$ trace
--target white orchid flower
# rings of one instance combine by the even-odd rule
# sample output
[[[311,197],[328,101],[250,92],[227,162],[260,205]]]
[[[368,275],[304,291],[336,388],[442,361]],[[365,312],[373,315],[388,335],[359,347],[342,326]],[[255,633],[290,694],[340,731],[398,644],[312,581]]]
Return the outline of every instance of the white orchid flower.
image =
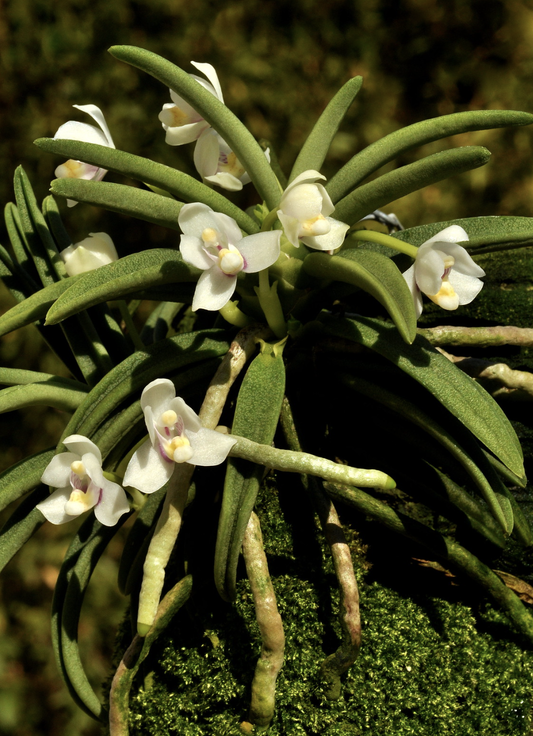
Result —
[[[124,485],[133,487],[146,494],[153,493],[163,486],[171,477],[177,464],[185,462],[201,466],[213,466],[223,463],[236,440],[226,435],[203,427],[197,415],[182,398],[177,397],[173,383],[167,379],[156,379],[146,386],[141,397],[141,405],[144,415],[149,437],[133,455],[128,465],[124,478]]]
[[[228,302],[236,288],[237,276],[239,272],[254,273],[267,268],[279,258],[281,231],[277,230],[259,233],[244,237],[235,220],[227,215],[215,212],[205,204],[191,203],[183,206],[178,217],[178,222],[183,234],[180,243],[180,250],[183,260],[204,271],[198,281],[193,300],[192,309],[219,310]]]
[[[90,271],[102,266],[118,260],[118,254],[110,236],[102,232],[100,233],[90,233],[88,237],[78,243],[70,246],[60,252],[60,255],[65,264],[66,270],[69,276],[73,276]]]
[[[70,121],[60,126],[53,139],[64,139],[98,144],[111,148],[115,148],[111,134],[101,110],[97,106],[90,104],[88,105],[74,105],[75,108],[90,115],[98,124],[99,128],[93,125],[76,121]],[[69,160],[56,168],[55,173],[56,178],[75,178],[98,181],[102,180],[106,174],[107,170],[76,160]],[[68,207],[74,206],[78,202],[67,200]]]
[[[283,193],[277,214],[288,240],[296,247],[302,242],[310,248],[325,251],[333,251],[343,243],[349,225],[329,217],[335,208],[325,188],[320,184],[316,183],[316,179],[325,179],[325,177],[315,170],[308,170],[296,177]]]
[[[170,94],[173,103],[166,103],[158,116],[166,133],[165,139],[167,144],[175,146],[192,142],[198,139],[205,130],[211,127],[198,112],[181,97],[171,89]],[[197,82],[205,89],[215,96],[220,102],[224,102],[223,95],[216,71],[212,65],[205,63],[191,62],[208,80],[193,74],[188,75]]]
[[[114,526],[120,517],[130,510],[126,494],[121,486],[105,478],[102,469],[102,458],[99,448],[89,439],[81,435],[71,435],[62,442],[70,451],[55,456],[45,470],[41,478],[41,482],[58,489],[36,506],[49,522],[58,525],[70,521],[93,507],[97,520],[106,526]]]
[[[209,182],[230,191],[239,191],[251,180],[241,163],[226,142],[212,128],[203,131],[197,142],[194,153],[194,162],[197,170],[204,182]],[[264,152],[268,162],[270,162],[269,148]]]
[[[485,275],[484,270],[476,264],[465,249],[457,243],[468,241],[468,236],[464,229],[457,225],[452,225],[433,236],[419,247],[414,264],[403,275],[412,294],[417,318],[421,315],[423,307],[422,293],[426,294],[431,300],[446,310],[455,310],[461,305],[470,304],[484,286],[478,278]]]

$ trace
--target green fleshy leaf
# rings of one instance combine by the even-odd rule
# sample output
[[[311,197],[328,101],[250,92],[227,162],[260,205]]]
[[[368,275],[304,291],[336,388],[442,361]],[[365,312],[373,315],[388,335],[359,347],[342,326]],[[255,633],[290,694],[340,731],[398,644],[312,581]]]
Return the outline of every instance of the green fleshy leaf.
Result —
[[[91,143],[67,140],[43,138],[35,141],[35,145],[48,152],[92,164],[123,175],[163,190],[186,202],[202,202],[217,212],[221,212],[235,219],[243,231],[249,234],[260,231],[258,224],[238,207],[221,194],[186,174],[170,167],[130,153]]]
[[[215,552],[215,583],[220,594],[226,600],[234,600],[236,593],[236,583],[237,567],[245,531],[255,502],[264,471],[263,467],[247,461],[232,458],[228,460]],[[285,368],[282,353],[259,353],[249,366],[241,386],[237,400],[232,428],[232,434],[250,439],[260,444],[271,445],[278,424],[285,388]]]
[[[289,177],[289,183],[306,170],[315,170],[319,171],[325,159],[330,146],[345,115],[362,86],[363,79],[360,75],[352,78],[342,86],[329,103],[319,118],[300,151]]]
[[[48,226],[53,237],[60,251],[61,251],[72,245],[72,241],[62,221],[57,203],[53,196],[50,195],[43,200],[42,210]]]
[[[38,320],[44,318],[46,314],[57,298],[78,280],[81,276],[74,276],[71,281],[66,279],[52,284],[38,291],[22,301],[0,316],[0,335],[4,335],[14,330]]]
[[[36,505],[48,497],[48,488],[43,485],[42,484],[22,502],[8,519],[0,530],[0,571],[24,545],[44,522],[45,518],[40,511],[36,509]]]
[[[533,217],[493,216],[486,217],[463,218],[413,227],[393,234],[392,237],[419,247],[427,240],[451,225],[460,225],[467,233],[470,239],[462,244],[471,252],[473,256],[487,252],[502,250],[508,247],[516,248],[533,244]]]
[[[150,381],[181,369],[225,354],[229,348],[226,331],[221,330],[204,330],[200,332],[184,333],[148,346],[144,352],[137,351],[109,372],[86,397],[73,416],[63,433],[62,440],[70,434],[82,434],[88,437],[92,437],[100,425],[110,417],[114,417],[119,406],[132,394],[136,396]]]
[[[68,388],[59,381],[52,380],[44,382],[14,386],[0,390],[0,414],[27,407],[40,405],[53,407],[62,411],[71,412],[75,411],[87,394],[87,390]]]
[[[56,582],[52,607],[52,642],[58,667],[71,696],[83,711],[96,720],[104,720],[106,714],[102,704],[89,682],[81,662],[78,643],[78,629],[79,617],[85,591],[98,561],[109,542],[130,514],[123,515],[115,526],[107,527],[98,522],[91,512],[74,537],[67,551]]]
[[[29,255],[27,241],[24,232],[19,211],[16,205],[10,202],[4,207],[4,216],[6,227],[14,254],[15,261],[33,287],[30,291],[39,288],[37,271]]]
[[[387,163],[404,153],[412,149],[446,137],[470,131],[483,130],[518,125],[528,125],[533,123],[533,115],[524,112],[499,110],[489,110],[485,111],[469,111],[442,116],[416,123],[396,131],[373,143],[357,154],[327,183],[326,188],[334,203],[339,201],[371,174]]]
[[[335,378],[354,390],[381,403],[420,427],[450,452],[453,457],[461,464],[477,487],[487,504],[493,516],[499,523],[505,534],[509,535],[513,529],[514,521],[511,507],[506,498],[504,505],[499,502],[498,495],[474,460],[452,435],[429,415],[410,401],[367,380],[351,375],[334,373]]]
[[[170,249],[153,249],[130,255],[112,263],[81,275],[73,286],[61,295],[50,308],[46,316],[46,324],[54,324],[74,314],[105,301],[122,298],[128,295],[162,284],[197,281],[200,271],[184,262],[179,251]]]
[[[51,185],[51,190],[54,195],[79,202],[83,202],[115,212],[140,219],[178,231],[178,217],[183,203],[145,190],[123,185],[106,182],[89,181],[78,179],[55,179]]]
[[[364,317],[339,319],[324,312],[319,319],[328,332],[363,345],[390,360],[424,387],[463,424],[498,458],[513,472],[520,477],[524,474],[522,450],[515,432],[501,408],[483,388],[432,347],[424,338],[418,335],[412,345],[406,345],[393,327],[378,320]]]
[[[392,318],[404,340],[410,344],[415,340],[417,324],[412,296],[402,275],[392,260],[376,252],[363,249],[350,249],[333,256],[317,253],[310,253],[303,263],[303,268],[308,274],[317,278],[343,282],[356,286],[369,293],[383,305]]]
[[[39,288],[36,284],[32,284],[27,276],[24,275],[18,265],[12,260],[10,255],[4,247],[0,245],[0,278],[17,302],[21,302],[26,298],[35,290]]]
[[[428,156],[417,162],[404,166],[385,174],[353,191],[338,202],[333,217],[345,223],[352,225],[371,212],[413,192],[451,176],[482,166],[488,162],[491,153],[485,148],[474,146],[453,149]]]
[[[223,138],[237,157],[250,177],[259,194],[271,211],[278,205],[281,195],[281,188],[260,146],[248,130],[228,108],[181,69],[153,52],[131,46],[113,46],[109,50],[112,56],[146,72],[177,93],[197,111]]]
[[[0,384],[12,386],[42,382],[52,382],[59,386],[76,390],[86,390],[86,385],[74,379],[59,377],[54,374],[45,373],[29,370],[0,367]]]
[[[48,229],[45,219],[38,205],[32,188],[28,178],[22,167],[16,169],[14,180],[14,187],[19,215],[27,246],[43,285],[46,286],[67,276],[64,263],[60,257],[56,244]]]
[[[55,453],[53,449],[42,451],[24,459],[13,465],[0,474],[0,511],[4,510],[9,504],[17,500],[26,493],[40,485],[40,479],[45,469],[51,460]]]

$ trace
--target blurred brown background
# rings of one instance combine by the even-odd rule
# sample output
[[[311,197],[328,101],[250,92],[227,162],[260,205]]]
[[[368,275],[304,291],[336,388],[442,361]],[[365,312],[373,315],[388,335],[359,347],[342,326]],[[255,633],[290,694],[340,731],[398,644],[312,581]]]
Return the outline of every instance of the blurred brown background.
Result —
[[[528,0],[325,0],[292,0],[236,0],[232,2],[169,0],[60,0],[0,0],[0,196],[4,203],[12,199],[12,174],[18,163],[24,166],[40,200],[46,195],[57,161],[31,145],[36,137],[51,136],[66,119],[90,120],[71,105],[93,103],[103,109],[118,147],[194,173],[191,146],[168,148],[157,116],[169,92],[151,78],[114,60],[105,50],[113,44],[132,44],[156,51],[191,72],[190,60],[209,62],[218,70],[227,105],[245,122],[255,136],[269,139],[287,172],[314,121],[337,89],[351,76],[361,74],[366,82],[338,135],[323,173],[330,175],[354,153],[392,130],[428,117],[471,109],[504,108],[533,111],[533,3]],[[72,704],[58,677],[50,648],[48,615],[55,576],[73,529],[46,525],[0,576],[0,734],[19,736],[99,733],[98,728]],[[467,134],[417,150],[396,163],[403,164],[449,145],[483,144],[494,153],[490,165],[406,197],[391,206],[406,226],[458,217],[498,214],[533,215],[532,131],[526,128]],[[121,549],[117,541],[101,565],[82,619],[81,637],[91,677],[96,684],[106,676],[115,627],[126,604],[115,590],[116,565]],[[0,467],[4,468],[27,454],[55,444],[67,418],[56,411],[38,408],[0,418]],[[148,243],[173,246],[176,234],[81,205],[65,212],[65,222],[75,241],[93,230],[110,232],[120,252],[146,247]],[[31,327],[3,338],[0,347],[2,365],[53,372],[62,370]],[[250,186],[236,199],[246,205],[256,201]],[[1,291],[3,311],[12,301]]]

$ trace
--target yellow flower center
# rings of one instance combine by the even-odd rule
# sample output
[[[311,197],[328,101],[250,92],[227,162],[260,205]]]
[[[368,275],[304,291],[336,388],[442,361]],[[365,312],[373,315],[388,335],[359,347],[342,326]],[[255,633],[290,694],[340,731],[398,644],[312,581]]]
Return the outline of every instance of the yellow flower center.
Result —
[[[326,234],[330,231],[331,225],[323,215],[321,214],[302,222],[301,225],[303,232],[303,236],[318,236]]]
[[[188,461],[192,457],[193,453],[189,440],[186,436],[179,436],[175,437],[164,445],[164,450],[168,457],[179,463]]]
[[[218,168],[220,172],[228,173],[232,175],[237,178],[239,178],[245,174],[245,169],[237,158],[235,153],[231,152],[224,157],[228,160],[224,161],[222,157],[221,158]]]
[[[86,472],[85,467],[82,461],[75,461],[71,463],[71,471],[81,478],[86,475]]]
[[[69,515],[76,516],[92,508],[94,504],[92,495],[79,490],[73,490],[65,506],[65,512]]]
[[[161,416],[161,421],[164,426],[171,427],[175,425],[177,421],[178,417],[175,411],[171,410],[166,410]]]
[[[190,116],[177,106],[175,105],[161,111],[159,117],[160,121],[169,127],[180,127],[191,122]]]
[[[55,171],[56,178],[81,178],[85,172],[88,164],[75,160],[69,160],[58,166]]]
[[[218,255],[220,268],[226,275],[235,275],[243,269],[244,263],[243,257],[237,249],[233,247],[230,249],[221,249]]]
[[[441,287],[437,293],[433,295],[427,295],[432,301],[445,310],[454,310],[458,308],[459,304],[459,298],[453,286],[449,281],[449,273],[455,263],[455,259],[449,255],[445,255],[444,260],[444,274],[443,274]]]

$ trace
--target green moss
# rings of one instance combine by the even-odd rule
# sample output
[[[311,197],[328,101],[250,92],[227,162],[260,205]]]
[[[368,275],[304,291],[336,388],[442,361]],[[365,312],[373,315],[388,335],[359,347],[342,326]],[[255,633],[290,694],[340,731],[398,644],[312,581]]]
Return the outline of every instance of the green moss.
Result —
[[[275,716],[268,734],[272,736],[352,736],[364,734],[479,736],[522,736],[528,729],[533,681],[533,656],[511,632],[504,616],[488,607],[476,616],[467,605],[422,593],[410,597],[403,589],[394,590],[378,581],[374,570],[368,576],[363,544],[354,530],[347,528],[361,590],[363,643],[359,659],[343,679],[343,691],[338,701],[329,701],[319,675],[322,660],[338,646],[340,632],[337,622],[338,594],[330,556],[296,487],[281,493],[281,508],[276,490],[270,483],[258,505],[275,590],[286,633],[286,658],[279,677]],[[248,581],[240,580],[235,605],[220,604],[203,586],[188,607],[179,613],[169,629],[154,646],[136,693],[132,693],[131,736],[199,736],[240,734],[239,723],[246,719],[251,680],[261,645]]]

